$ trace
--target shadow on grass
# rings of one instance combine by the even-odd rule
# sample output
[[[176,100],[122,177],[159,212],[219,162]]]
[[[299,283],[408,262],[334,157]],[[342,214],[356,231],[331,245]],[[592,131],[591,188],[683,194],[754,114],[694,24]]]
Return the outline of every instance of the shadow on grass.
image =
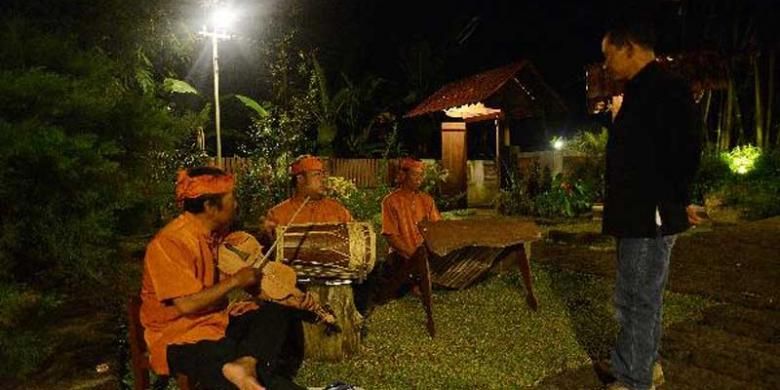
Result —
[[[601,384],[613,380],[607,371],[598,366],[598,362],[607,359],[617,333],[617,327],[612,308],[613,286],[597,276],[567,271],[550,266],[539,266],[549,275],[551,290],[564,305],[571,323],[573,332],[578,343],[591,359],[594,365],[587,367],[582,367],[562,375],[559,379],[565,378],[564,383],[549,384],[563,389],[573,385],[579,388],[599,388]]]

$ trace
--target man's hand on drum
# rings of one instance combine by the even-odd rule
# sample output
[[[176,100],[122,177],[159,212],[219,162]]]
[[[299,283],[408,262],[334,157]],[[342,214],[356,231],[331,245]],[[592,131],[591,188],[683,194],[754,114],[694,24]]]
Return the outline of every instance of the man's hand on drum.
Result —
[[[261,223],[262,226],[264,231],[268,236],[269,237],[273,238],[275,234],[275,230],[277,225],[276,221],[272,220],[268,218],[262,218]]]

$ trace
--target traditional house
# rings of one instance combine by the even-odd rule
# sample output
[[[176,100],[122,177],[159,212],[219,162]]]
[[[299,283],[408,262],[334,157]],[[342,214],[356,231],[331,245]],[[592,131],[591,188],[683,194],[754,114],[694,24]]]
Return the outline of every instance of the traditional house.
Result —
[[[468,144],[476,138],[467,134],[473,130],[481,130],[483,137],[490,132],[493,141],[487,148],[496,166],[501,166],[502,156],[507,154],[510,146],[514,145],[526,149],[549,142],[545,124],[547,118],[558,115],[566,111],[564,103],[554,90],[546,84],[534,66],[529,61],[523,60],[502,67],[486,71],[445,85],[406,114],[404,118],[412,118],[424,115],[433,115],[441,121],[442,165],[451,173],[443,189],[448,195],[467,192],[467,172]],[[500,183],[501,171],[497,170],[495,174]]]

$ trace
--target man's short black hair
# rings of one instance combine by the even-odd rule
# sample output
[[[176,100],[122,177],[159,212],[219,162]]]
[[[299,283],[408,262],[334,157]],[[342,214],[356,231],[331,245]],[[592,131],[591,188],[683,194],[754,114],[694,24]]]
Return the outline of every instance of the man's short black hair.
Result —
[[[183,202],[183,210],[195,214],[201,213],[205,211],[206,204],[212,205],[221,211],[222,205],[222,200],[225,194],[206,194],[196,198],[186,199]],[[228,174],[219,168],[205,166],[187,169],[188,176],[193,177],[208,175],[215,176],[224,176]]]
[[[635,20],[630,22],[617,22],[609,29],[605,35],[609,43],[619,48],[627,46],[630,42],[650,50],[654,49],[656,42],[656,37],[655,32],[652,26],[649,22]]]

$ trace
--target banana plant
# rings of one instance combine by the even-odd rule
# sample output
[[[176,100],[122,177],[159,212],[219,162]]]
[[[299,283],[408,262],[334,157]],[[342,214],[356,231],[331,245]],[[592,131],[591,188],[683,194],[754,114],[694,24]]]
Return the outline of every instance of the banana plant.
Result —
[[[333,96],[330,95],[326,74],[316,57],[312,55],[312,63],[319,93],[319,110],[314,114],[318,121],[317,134],[317,148],[319,153],[327,155],[333,153],[333,143],[338,132],[338,119],[344,106],[347,91],[344,87]]]
[[[172,94],[192,94],[202,96],[199,91],[190,84],[182,80],[171,78],[166,78],[163,83],[163,90]],[[244,95],[236,94],[232,94],[220,97],[220,100],[234,97],[255,114],[256,118],[264,118],[269,115],[268,110],[255,100]]]

